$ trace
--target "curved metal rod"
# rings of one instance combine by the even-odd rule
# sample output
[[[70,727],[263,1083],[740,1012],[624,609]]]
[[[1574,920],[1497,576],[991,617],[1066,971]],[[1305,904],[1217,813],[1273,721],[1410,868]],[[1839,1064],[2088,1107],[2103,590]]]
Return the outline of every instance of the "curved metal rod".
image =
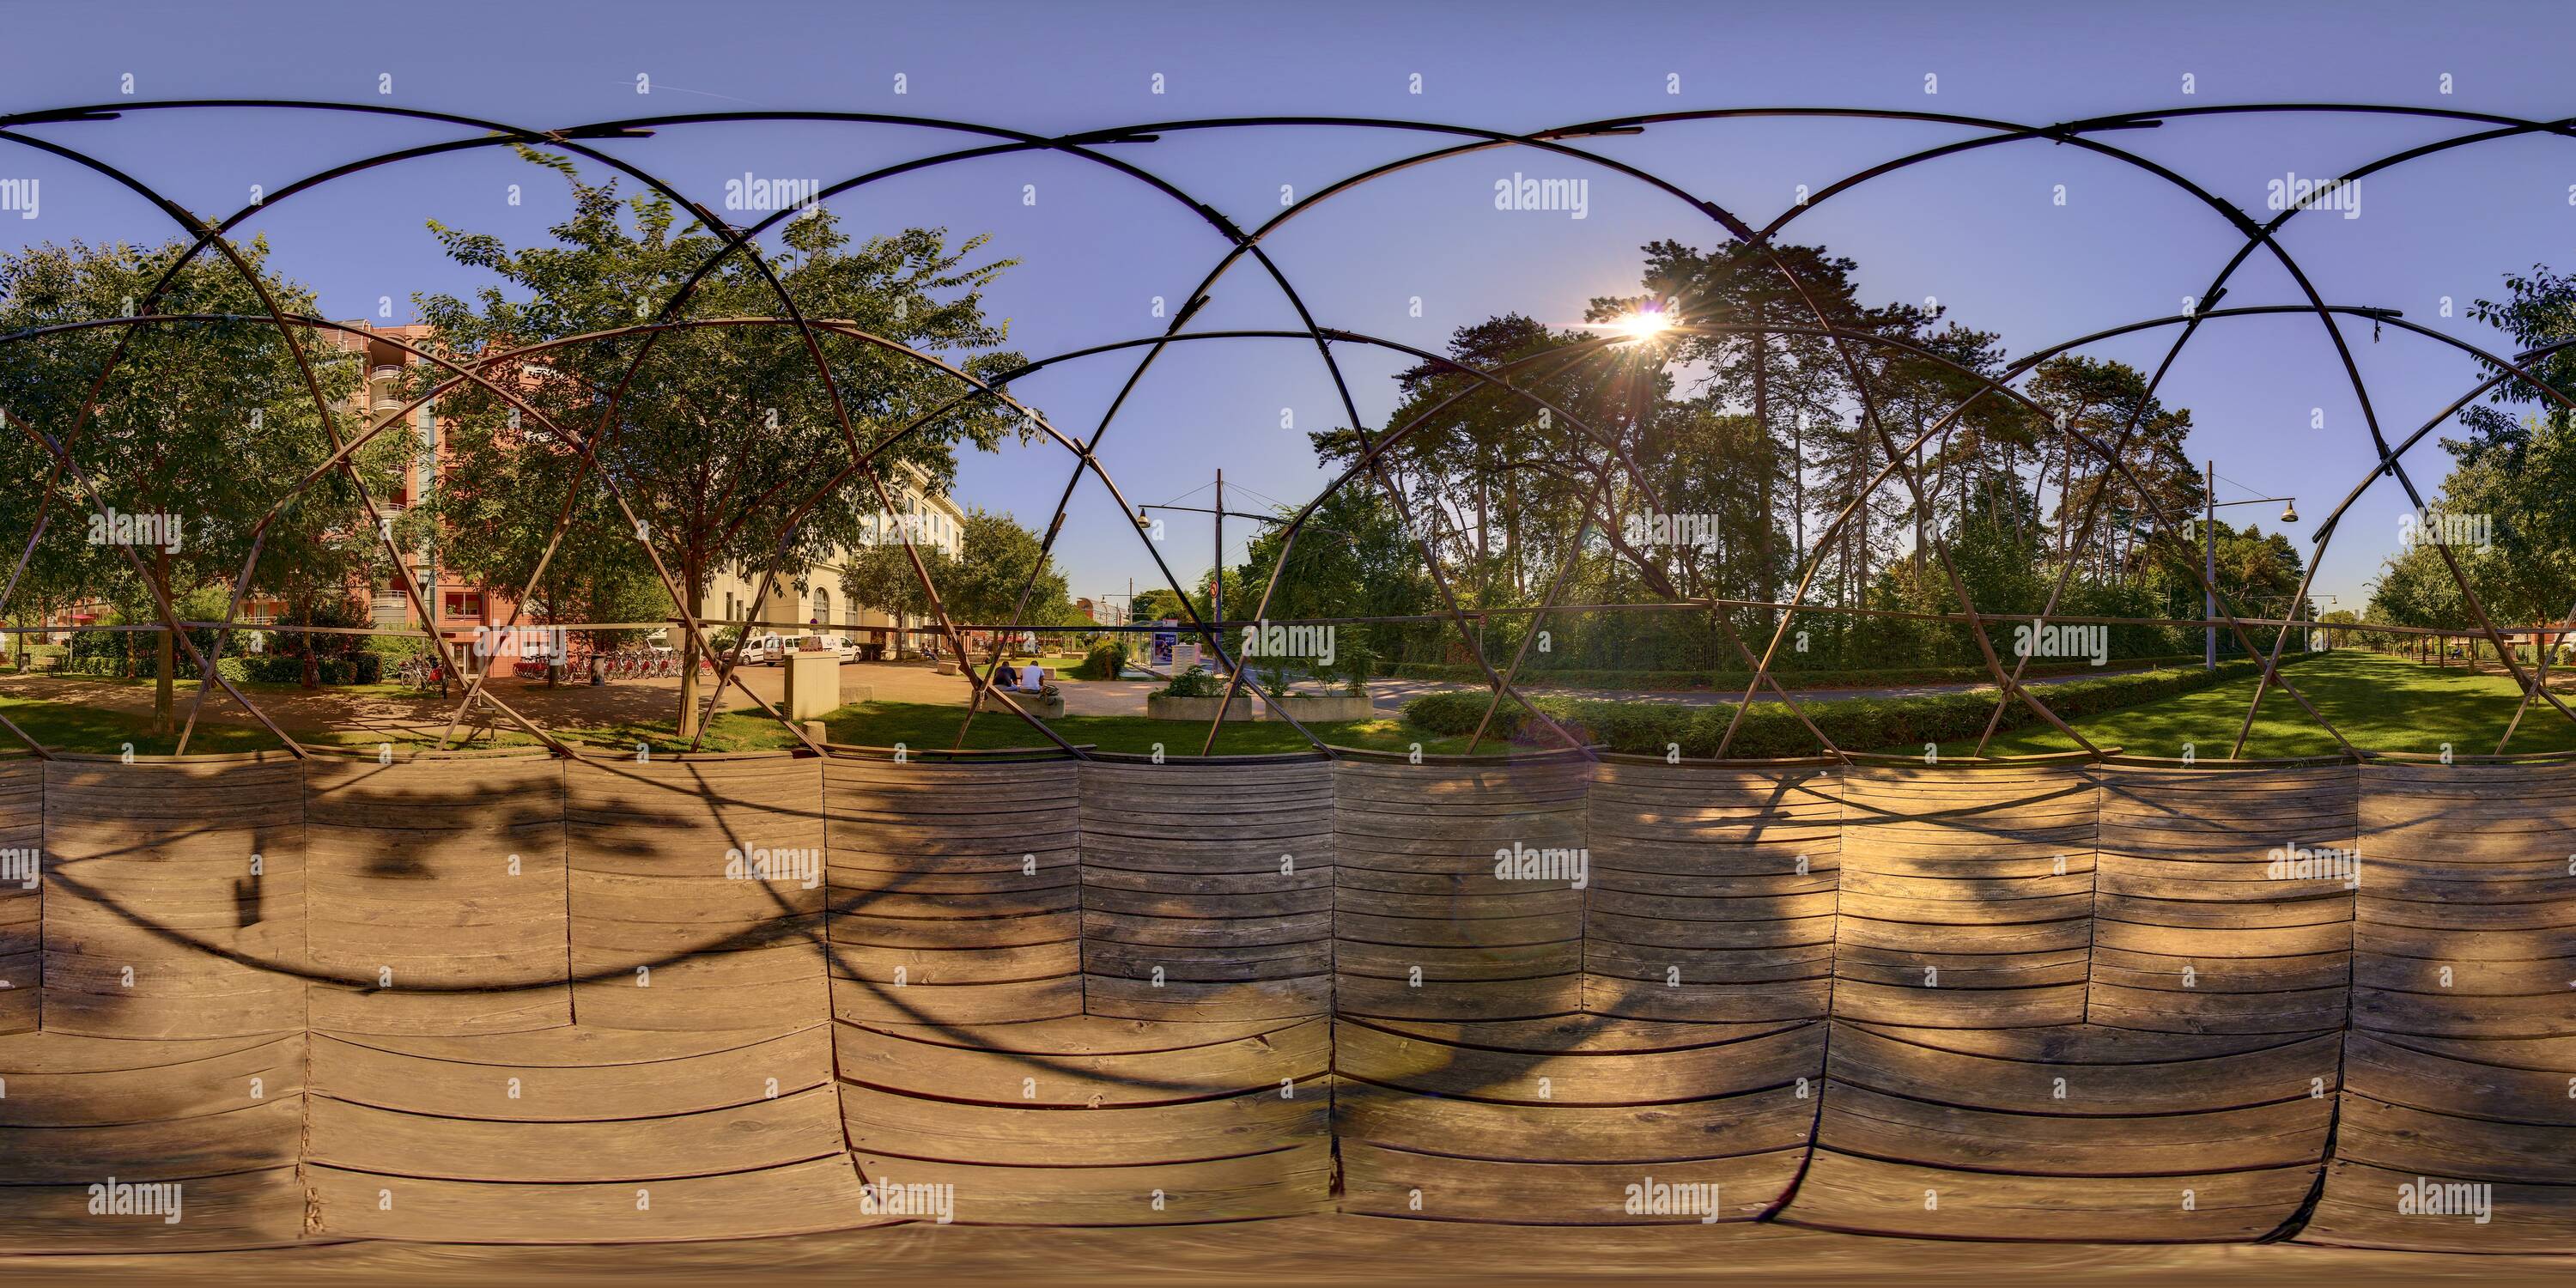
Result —
[[[2062,142],[2074,142],[2097,151],[2135,161],[2118,151],[2084,140],[2060,136],[2078,129],[2125,128],[2135,124],[2151,124],[2156,117],[2175,115],[2199,115],[2230,111],[2293,111],[2338,110],[2377,111],[2392,114],[2419,115],[2490,122],[2509,127],[2481,137],[2500,137],[2504,135],[2558,127],[2483,114],[2459,112],[2439,109],[2372,108],[2343,108],[2337,105],[2247,105],[2240,107],[2217,107],[2184,109],[2170,113],[2139,113],[2121,118],[2098,118],[2090,122],[2080,122],[2070,126],[2038,130],[2029,127],[1944,114],[1904,112],[1883,112],[1855,109],[1735,109],[1677,114],[1665,114],[1653,117],[1627,118],[1608,124],[1606,128],[1617,128],[1626,124],[1665,120],[1716,119],[1740,116],[1779,115],[1869,116],[1895,119],[1940,120],[2006,131],[2013,137],[2053,137]],[[115,105],[114,109],[75,109],[65,112],[24,115],[0,120],[0,125],[34,123],[49,119],[67,119],[84,113],[113,115],[116,110],[193,105],[252,106],[285,106],[315,108],[321,110],[347,110],[455,121],[461,123],[479,123],[490,127],[491,123],[440,114],[355,105],[317,104],[269,100],[201,100],[182,103],[137,105],[133,104]],[[658,120],[819,119],[874,120],[948,128],[978,129],[953,122],[936,122],[921,118],[880,117],[869,114],[796,114],[740,113],[736,114],[700,114],[686,117],[652,118]],[[1349,118],[1265,118],[1258,121],[1239,121],[1226,124],[1275,123],[1304,124],[1365,124],[1385,127],[1442,130],[1450,127],[1423,126],[1419,123],[1360,120]],[[566,134],[580,134],[586,131],[630,133],[634,126],[643,122],[624,122],[602,127],[589,127],[554,135],[543,141],[559,146],[568,146],[565,142]],[[2356,381],[2356,392],[2363,400],[2366,416],[2368,412],[2367,388],[2360,385],[2357,368],[2351,362],[2348,348],[2342,345],[2338,332],[2336,338],[2339,351],[2345,359],[2348,371]],[[1068,138],[1096,139],[1104,141],[1126,141],[1121,136],[1136,133],[1131,129]],[[2421,499],[2403,473],[2391,463],[2390,469],[2408,487],[2410,496],[2420,504]],[[1204,128],[1217,124],[1212,122],[1184,122],[1172,124],[1163,128]],[[1597,131],[1591,127],[1548,132],[1559,136]],[[2461,140],[2448,144],[2412,150],[2412,155],[2420,155],[2443,146],[2455,146],[2471,140]],[[2180,177],[2150,166],[2173,182],[2183,183]],[[1750,232],[1734,222],[1732,226],[1742,236]],[[2322,302],[2315,299],[2313,289],[2307,288],[2313,302],[2322,310]],[[2298,273],[2294,265],[2289,265],[2304,287],[2305,277]],[[1920,497],[1909,472],[1909,488],[1917,491],[1919,511]],[[1869,398],[1864,382],[1861,386],[1865,404]],[[806,335],[809,350],[814,345],[809,330]],[[2476,609],[2484,623],[2485,617],[2482,605]],[[2494,631],[2490,621],[2486,625],[2491,637]],[[2454,561],[2452,567],[2456,578],[2460,575]],[[1064,514],[1060,507],[1057,517],[1059,524]],[[1836,337],[1837,348],[1843,348],[1843,342]],[[1766,237],[1772,229],[1766,229],[1760,235]],[[982,132],[998,134],[1005,132],[986,130]],[[619,164],[607,158],[599,158],[612,164]],[[2445,548],[2444,553],[2447,562],[2451,558]],[[1866,405],[1863,414],[1868,415],[1870,410]],[[1325,347],[1319,336],[1318,347]],[[2384,454],[2386,445],[2382,439],[2381,444]],[[791,313],[794,309],[793,302],[789,301]],[[2474,592],[2467,592],[2474,602]],[[651,180],[637,171],[639,177]],[[2376,438],[2375,419],[2372,426]],[[1465,133],[1477,133],[1470,131],[1455,131]],[[1885,437],[1883,427],[1880,436]],[[2006,141],[2000,138],[1992,141]]]

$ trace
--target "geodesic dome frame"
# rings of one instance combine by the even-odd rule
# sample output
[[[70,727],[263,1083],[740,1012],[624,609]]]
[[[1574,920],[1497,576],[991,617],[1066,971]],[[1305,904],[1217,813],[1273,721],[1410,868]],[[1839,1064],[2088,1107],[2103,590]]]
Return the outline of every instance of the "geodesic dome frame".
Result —
[[[2328,303],[2275,233],[2304,207],[2295,204],[2260,224],[2187,177],[2097,136],[2188,117],[2304,113],[2408,117],[2473,126],[2468,133],[2389,154],[2344,173],[2336,182],[2350,182],[2423,157],[2502,138],[2576,131],[2576,119],[2541,121],[2460,110],[2365,104],[2243,104],[2133,112],[2037,126],[1974,116],[1868,108],[1724,108],[1612,118],[1524,134],[1380,117],[1280,116],[1171,121],[1053,136],[959,121],[876,113],[808,112],[695,113],[621,119],[546,131],[467,116],[386,106],[289,100],[209,99],[115,103],[0,116],[0,139],[43,151],[91,170],[146,199],[194,240],[133,313],[0,337],[3,344],[81,329],[122,328],[117,355],[138,328],[193,322],[268,323],[284,335],[335,448],[279,502],[280,507],[326,474],[345,473],[371,515],[381,514],[353,464],[356,449],[447,392],[470,384],[535,417],[540,428],[581,449],[581,471],[588,472],[615,439],[617,400],[627,392],[624,382],[609,396],[596,429],[587,434],[557,423],[491,378],[486,369],[498,362],[522,360],[548,347],[626,335],[644,337],[626,379],[631,382],[660,336],[676,330],[712,326],[794,327],[815,363],[850,451],[849,464],[790,511],[788,535],[821,498],[859,478],[891,509],[891,500],[875,462],[889,447],[961,406],[988,401],[1010,408],[1074,457],[1074,472],[1046,534],[1045,548],[1051,551],[1083,473],[1090,473],[1125,512],[1129,502],[1096,454],[1099,444],[1147,368],[1173,344],[1228,339],[1299,340],[1313,343],[1362,447],[1360,458],[1283,526],[1283,546],[1254,618],[1264,619],[1288,555],[1324,497],[1367,478],[1385,489],[1397,517],[1418,543],[1448,620],[1465,634],[1471,617],[1445,576],[1430,533],[1407,513],[1405,499],[1381,468],[1384,455],[1420,427],[1436,407],[1374,435],[1367,429],[1333,349],[1338,344],[1378,347],[1466,377],[1470,385],[1449,400],[1488,392],[1544,409],[1605,450],[1598,481],[1606,485],[1615,469],[1633,478],[1650,504],[1652,489],[1615,426],[1594,425],[1514,379],[1533,363],[1592,357],[1622,340],[1603,336],[1485,371],[1403,343],[1321,323],[1261,243],[1276,229],[1320,203],[1414,165],[1489,149],[1519,147],[1562,156],[1641,182],[1716,224],[1739,243],[1766,250],[1792,221],[1837,195],[1907,167],[2006,143],[2042,141],[2079,148],[2145,171],[2198,200],[2242,235],[2241,245],[2197,297],[2208,304],[2181,315],[2132,322],[2038,349],[1991,377],[1887,337],[1835,325],[1788,265],[1772,255],[1773,264],[1817,317],[1813,327],[1678,324],[1676,335],[1713,335],[1750,332],[1808,335],[1830,345],[1858,391],[1863,422],[1885,453],[1885,463],[1820,536],[1789,601],[1767,604],[1710,599],[1673,601],[1659,606],[1704,610],[1753,674],[1734,718],[1766,687],[1800,720],[1829,757],[1848,760],[1854,753],[1826,737],[1772,673],[1779,649],[1798,613],[1852,614],[1870,611],[1853,606],[1805,602],[1831,542],[1864,499],[1896,477],[1919,512],[1927,500],[1916,461],[1955,425],[1970,402],[1990,396],[2047,416],[2009,382],[2048,359],[2111,337],[2163,327],[2179,331],[2147,386],[2151,395],[2204,323],[2274,314],[2310,314],[2325,328],[2361,409],[2378,462],[2320,524],[2289,618],[2269,619],[2244,615],[2194,566],[2192,570],[2220,611],[2210,619],[2079,617],[2055,612],[2073,573],[2072,562],[2060,569],[2046,607],[2037,617],[1980,613],[1936,528],[1932,552],[1959,605],[1957,613],[1913,615],[1966,624],[1999,693],[1996,719],[2017,702],[2094,754],[2101,753],[2022,682],[2027,657],[2008,671],[1985,634],[1985,625],[2008,620],[2116,625],[2223,627],[2252,655],[2259,652],[2246,628],[2275,628],[2275,638],[2231,754],[2240,756],[2262,702],[2276,684],[2328,732],[2347,755],[2379,754],[2353,745],[2278,669],[2284,646],[2338,521],[2380,475],[2393,476],[2417,511],[2427,504],[2401,459],[2443,421],[2507,380],[2515,380],[2575,411],[2576,402],[2533,375],[2531,365],[2576,340],[2561,341],[2509,358],[2405,320],[2393,308]],[[1018,152],[1052,151],[1094,162],[1184,205],[1228,245],[1160,335],[1120,339],[1033,360],[988,382],[939,359],[840,320],[810,318],[757,252],[746,256],[778,295],[781,316],[689,319],[680,312],[723,259],[754,245],[754,238],[795,213],[791,207],[749,226],[736,227],[659,176],[591,145],[597,142],[648,137],[662,129],[698,123],[826,123],[904,127],[975,136],[976,145],[882,167],[821,188],[817,202],[887,178],[966,160]],[[648,319],[632,327],[596,332],[462,361],[407,344],[399,346],[445,373],[434,388],[345,439],[298,335],[344,325],[285,313],[226,235],[265,208],[347,175],[408,160],[494,146],[529,146],[571,154],[634,179],[687,211],[726,243]],[[30,127],[111,121],[128,112],[248,110],[365,114],[450,125],[476,134],[349,161],[284,186],[221,220],[203,221],[128,173],[87,153],[21,132]],[[1894,120],[1944,125],[1982,132],[1977,136],[1906,154],[1829,183],[1758,228],[1717,204],[1697,197],[1645,168],[1575,146],[1575,142],[1687,121],[1795,117]],[[1101,149],[1142,144],[1178,132],[1282,127],[1391,130],[1439,135],[1445,145],[1361,171],[1300,198],[1249,231],[1168,181]],[[2339,326],[2339,318],[2365,319],[2446,344],[2482,362],[2493,374],[2393,446],[2379,423],[2366,381]],[[824,335],[851,339],[938,369],[962,386],[957,397],[873,443],[862,443],[819,345]],[[1900,444],[1878,413],[1858,351],[1866,345],[1910,348],[1910,357],[1946,367],[1979,390],[1908,444]],[[1012,380],[1065,362],[1127,353],[1142,350],[1121,392],[1087,438],[1075,438],[1003,391]],[[216,665],[229,634],[244,627],[235,619],[261,554],[255,539],[222,623],[182,622],[170,592],[130,550],[120,547],[148,588],[161,621],[197,667],[300,759],[319,749],[304,746],[222,675]],[[1248,257],[1291,304],[1301,325],[1295,329],[1187,332],[1186,325],[1215,282]],[[232,264],[259,294],[267,315],[154,315],[150,309],[189,261],[210,249]],[[104,506],[104,495],[69,451],[94,408],[95,387],[78,420],[64,427],[33,426],[14,416],[11,424],[40,444],[54,462],[32,532],[0,599],[4,612],[39,542],[66,475]],[[2496,748],[2500,757],[2534,701],[2546,702],[2576,722],[2576,712],[2523,668],[2465,576],[2453,551],[2439,530],[2427,531],[2477,624],[2477,633],[2493,644],[2524,695]],[[2258,252],[2268,254],[2292,279],[2305,303],[2214,308],[2236,271]],[[1158,550],[1147,539],[1145,549],[1190,616],[1186,630],[1202,639],[1232,674],[1201,751],[1210,752],[1243,677],[1226,648],[1221,627],[1201,617]],[[2124,475],[2153,514],[2154,536],[2173,541],[2180,528],[2129,469],[2121,450],[2140,427],[2134,419],[2109,443],[2068,428],[2068,442],[2103,459],[2105,471]],[[897,533],[932,607],[937,630],[964,659],[966,630],[1021,631],[1028,594],[1011,622],[960,624],[950,618],[908,532]],[[1522,656],[1500,670],[1478,649],[1473,652],[1493,694],[1486,721],[1509,699],[1569,747],[1578,739],[1530,702],[1515,683]],[[487,703],[560,755],[581,754],[488,690],[478,675],[452,716],[442,747],[477,703]],[[1018,716],[1062,752],[1080,758],[1086,755],[968,665],[961,667],[972,692],[967,721],[989,700]],[[806,751],[825,755],[828,750],[741,681],[738,670],[744,640],[739,640],[718,669],[710,715],[728,685],[739,689],[764,713],[779,720]],[[678,624],[713,654],[704,625],[649,538],[637,537],[679,610]],[[1771,638],[1758,653],[1725,623],[1724,612],[1738,608],[1772,609],[1779,617]],[[1556,605],[1560,573],[1532,617],[1532,632],[1549,612],[1612,610],[1624,605]],[[1334,751],[1256,685],[1256,696],[1323,753]],[[410,578],[397,576],[410,609],[423,623],[436,621]],[[613,476],[602,470],[599,481],[631,520],[633,509]],[[201,684],[177,749],[183,754],[208,690]],[[199,649],[185,627],[212,628],[217,642],[211,656]],[[2,715],[0,723],[40,757],[51,752]],[[2081,522],[2089,534],[2107,489],[2096,488]],[[398,568],[402,561],[389,530],[379,523],[380,540]],[[1575,556],[1595,515],[1587,511],[1576,531]],[[765,573],[752,602],[763,602],[772,574]],[[550,623],[565,630],[607,624]],[[2563,625],[2576,630],[2575,604]],[[1336,617],[1333,622],[1361,623],[1373,619]],[[429,632],[444,655],[448,645]],[[1481,725],[1470,748],[1486,736]]]

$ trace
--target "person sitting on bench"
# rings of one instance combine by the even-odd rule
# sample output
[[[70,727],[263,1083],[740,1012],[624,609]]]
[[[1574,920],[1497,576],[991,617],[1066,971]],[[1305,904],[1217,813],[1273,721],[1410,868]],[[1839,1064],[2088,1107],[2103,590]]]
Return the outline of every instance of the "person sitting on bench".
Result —
[[[992,684],[997,687],[1008,689],[1016,687],[1015,669],[1009,662],[1005,661],[997,664],[992,675]]]

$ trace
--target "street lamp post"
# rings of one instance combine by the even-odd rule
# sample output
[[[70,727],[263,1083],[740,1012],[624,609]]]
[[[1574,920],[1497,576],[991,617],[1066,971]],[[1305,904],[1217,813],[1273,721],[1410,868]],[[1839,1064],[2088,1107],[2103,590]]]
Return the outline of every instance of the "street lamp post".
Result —
[[[1140,530],[1150,529],[1153,521],[1147,516],[1150,510],[1207,514],[1214,517],[1216,528],[1215,569],[1212,582],[1211,623],[1214,628],[1221,629],[1225,626],[1222,593],[1223,518],[1229,516],[1264,524],[1283,525],[1290,521],[1278,514],[1261,514],[1224,509],[1222,470],[1217,471],[1217,505],[1213,508],[1171,504],[1159,505],[1139,505],[1134,520]],[[1314,531],[1347,535],[1338,529],[1309,520],[1304,527]]]
[[[2213,458],[2205,462],[2204,567],[2204,668],[2213,669],[2217,666],[2215,531],[2215,509],[2227,506],[2281,502],[2286,505],[2280,519],[2285,525],[2298,523],[2294,497],[2267,497],[2221,503],[2215,501],[2216,476]],[[2285,609],[2285,618],[2296,611],[2293,603]]]

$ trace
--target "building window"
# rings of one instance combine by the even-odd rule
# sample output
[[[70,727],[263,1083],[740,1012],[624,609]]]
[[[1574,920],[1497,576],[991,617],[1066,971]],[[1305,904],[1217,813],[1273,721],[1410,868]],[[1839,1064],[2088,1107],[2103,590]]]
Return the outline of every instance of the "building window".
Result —
[[[452,618],[469,619],[479,621],[482,615],[482,598],[479,591],[451,591],[444,594],[445,616]]]
[[[819,587],[813,591],[813,620],[817,625],[830,624],[830,597],[827,590]]]

